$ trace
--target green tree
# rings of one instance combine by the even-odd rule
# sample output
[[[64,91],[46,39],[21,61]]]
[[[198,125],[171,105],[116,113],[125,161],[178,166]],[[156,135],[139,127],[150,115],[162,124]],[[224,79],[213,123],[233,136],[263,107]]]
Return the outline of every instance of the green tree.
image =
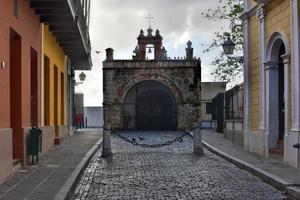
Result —
[[[232,83],[243,76],[243,64],[241,61],[241,57],[243,54],[243,33],[242,22],[240,18],[243,12],[243,5],[241,0],[219,0],[219,6],[215,9],[210,9],[205,13],[201,13],[205,18],[212,21],[218,21],[223,20],[230,23],[226,28],[222,27],[220,32],[214,32],[215,37],[209,46],[203,51],[204,53],[209,52],[217,48],[222,46],[223,42],[229,37],[236,44],[234,56],[226,56],[222,49],[219,51],[211,64],[216,67],[212,75],[214,75],[218,80],[230,82]]]

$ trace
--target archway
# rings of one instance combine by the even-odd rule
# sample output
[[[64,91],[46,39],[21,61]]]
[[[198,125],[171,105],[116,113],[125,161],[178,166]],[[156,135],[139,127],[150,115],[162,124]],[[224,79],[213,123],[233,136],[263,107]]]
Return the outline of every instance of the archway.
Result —
[[[136,130],[153,131],[162,130],[169,131],[177,129],[177,114],[176,101],[173,93],[167,86],[162,83],[158,81],[151,80],[147,80],[138,83],[131,88],[127,93],[124,100],[123,105],[123,130]]]
[[[284,135],[286,134],[288,118],[288,68],[287,64],[284,60],[287,53],[287,47],[285,42],[282,38],[281,34],[277,33],[273,35],[270,41],[268,48],[267,56],[268,62],[266,70],[267,96],[266,102],[267,108],[267,115],[268,120],[267,122],[268,126],[267,126],[269,135],[268,136],[268,142],[269,154],[274,157],[274,156],[281,159],[283,158],[284,148]]]

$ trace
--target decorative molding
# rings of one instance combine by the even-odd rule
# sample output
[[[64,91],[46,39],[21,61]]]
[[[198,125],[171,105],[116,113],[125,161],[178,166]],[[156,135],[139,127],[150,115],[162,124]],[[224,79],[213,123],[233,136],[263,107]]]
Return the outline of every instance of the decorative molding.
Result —
[[[258,12],[256,11],[262,6],[258,4],[254,6],[249,10],[247,11],[246,9],[245,11],[241,16],[240,18],[244,21],[248,19],[249,19],[249,17],[254,15]]]
[[[272,70],[278,70],[278,64],[272,64],[268,65],[265,65],[265,71]]]
[[[265,4],[266,5],[272,1],[273,0],[254,0],[256,3],[261,4]]]
[[[265,14],[265,12],[264,5],[261,5],[257,8],[256,13],[256,14],[260,21],[264,20]]]
[[[285,54],[280,57],[283,59],[283,64],[287,64],[291,63],[291,55],[289,54]]]

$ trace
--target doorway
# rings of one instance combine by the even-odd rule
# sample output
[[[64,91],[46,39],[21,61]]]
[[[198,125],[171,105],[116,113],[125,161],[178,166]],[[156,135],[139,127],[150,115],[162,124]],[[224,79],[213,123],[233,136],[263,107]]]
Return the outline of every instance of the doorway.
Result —
[[[281,39],[277,39],[274,44],[273,51],[272,50],[273,66],[268,70],[269,76],[269,100],[270,98],[269,107],[269,153],[270,157],[271,157],[283,160],[284,147],[285,123],[285,114],[286,110],[285,105],[285,72],[284,65],[282,57],[286,52],[284,44]]]
[[[22,117],[22,80],[21,57],[21,53],[22,49],[21,42],[22,44],[21,37],[17,32],[10,28],[10,119],[11,127],[13,131],[13,159],[18,159],[22,160],[23,156],[23,151],[24,147],[23,142]]]
[[[50,126],[50,62],[49,58],[45,55],[44,56],[44,125],[46,126]]]
[[[124,101],[123,108],[123,129],[128,130],[156,131],[172,131],[177,129],[177,111],[176,107],[175,98],[170,89],[167,86],[157,81],[148,80],[150,81],[143,81],[132,87],[127,94]]]
[[[58,137],[59,136],[58,123],[58,68],[55,64],[54,67],[54,119],[55,133],[55,137]]]
[[[31,50],[31,78],[30,82],[31,88],[31,126],[38,126],[38,58],[37,53],[32,47]]]
[[[65,95],[64,97],[65,93],[65,87],[64,78],[64,74],[65,73],[61,72],[61,80],[60,78],[61,82],[61,125],[64,125],[65,123]]]

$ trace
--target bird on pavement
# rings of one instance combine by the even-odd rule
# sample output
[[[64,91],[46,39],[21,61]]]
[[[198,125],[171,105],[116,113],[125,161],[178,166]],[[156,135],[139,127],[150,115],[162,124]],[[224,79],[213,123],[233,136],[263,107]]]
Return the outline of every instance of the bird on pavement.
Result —
[[[138,136],[139,140],[144,140],[144,138],[140,136]]]
[[[136,142],[136,140],[133,136],[132,138],[132,141],[135,142]]]

